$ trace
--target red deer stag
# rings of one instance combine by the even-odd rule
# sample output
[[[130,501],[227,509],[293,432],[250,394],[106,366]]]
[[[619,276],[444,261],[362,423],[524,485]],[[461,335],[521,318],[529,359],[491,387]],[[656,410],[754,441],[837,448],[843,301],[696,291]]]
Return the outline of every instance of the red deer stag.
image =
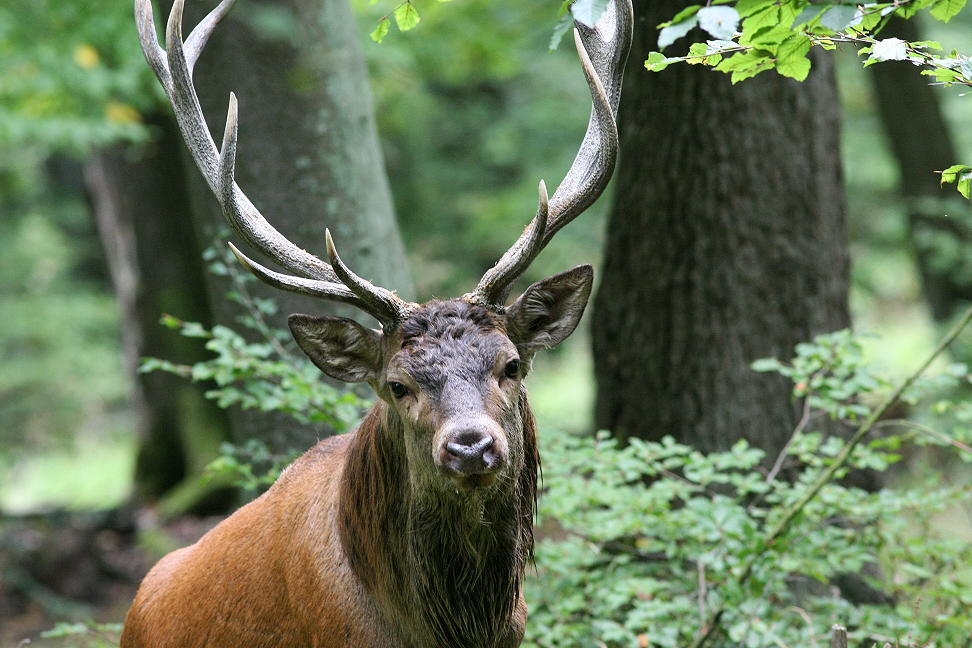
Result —
[[[240,262],[263,281],[287,291],[352,304],[379,320],[382,330],[372,330],[348,318],[291,315],[288,322],[299,346],[324,373],[343,382],[368,382],[379,398],[354,432],[322,441],[287,468],[269,491],[233,514],[193,545],[166,555],[144,579],[125,621],[122,648],[262,647],[373,648],[509,648],[521,644],[527,613],[520,583],[534,544],[532,528],[539,464],[534,422],[523,383],[535,352],[557,345],[576,328],[592,288],[592,268],[586,264],[534,284],[507,307],[510,286],[558,231],[597,199],[614,169],[618,146],[615,118],[632,25],[631,0],[614,0],[594,29],[576,24],[575,42],[594,102],[588,129],[569,172],[550,200],[541,181],[538,213],[526,230],[470,293],[453,300],[411,304],[355,275],[340,259],[329,233],[325,234],[329,264],[299,248],[270,226],[233,180],[237,141],[237,101],[231,94],[221,149],[215,147],[193,86],[192,70],[213,29],[235,0],[224,0],[182,41],[183,0],[176,0],[168,19],[165,50],[157,42],[151,0],[135,0],[141,47],[172,103],[187,145],[231,225],[248,243],[294,275],[267,269],[232,247]]]

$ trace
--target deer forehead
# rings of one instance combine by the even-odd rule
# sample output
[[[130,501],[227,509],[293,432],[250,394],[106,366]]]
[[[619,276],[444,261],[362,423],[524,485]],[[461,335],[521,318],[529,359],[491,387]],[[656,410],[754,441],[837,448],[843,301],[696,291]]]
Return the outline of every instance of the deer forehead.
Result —
[[[458,382],[480,384],[494,370],[498,357],[515,357],[515,347],[506,335],[505,323],[502,317],[485,308],[459,300],[430,302],[419,309],[402,325],[402,345],[390,363],[404,371],[415,380],[422,389],[434,394],[442,394],[447,384]]]

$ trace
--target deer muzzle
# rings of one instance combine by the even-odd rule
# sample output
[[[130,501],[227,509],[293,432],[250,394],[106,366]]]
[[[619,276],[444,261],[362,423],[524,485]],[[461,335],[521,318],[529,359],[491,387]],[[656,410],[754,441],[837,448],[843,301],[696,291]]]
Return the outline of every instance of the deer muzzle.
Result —
[[[442,470],[462,487],[469,488],[490,485],[506,460],[501,427],[490,419],[481,419],[460,424],[447,425],[440,437],[441,439],[436,458],[436,462]]]

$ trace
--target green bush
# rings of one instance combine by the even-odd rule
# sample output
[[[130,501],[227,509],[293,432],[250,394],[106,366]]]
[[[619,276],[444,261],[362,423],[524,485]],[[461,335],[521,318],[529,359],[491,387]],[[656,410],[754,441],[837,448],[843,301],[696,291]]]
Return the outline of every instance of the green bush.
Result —
[[[821,420],[855,422],[871,414],[875,391],[887,384],[860,362],[860,341],[844,330],[798,346],[794,361],[760,360],[755,367],[779,372],[794,380],[794,394],[810,405],[781,457],[767,471],[764,452],[740,440],[729,451],[705,454],[668,437],[657,443],[635,439],[623,448],[605,431],[592,438],[548,433],[542,436],[545,487],[540,507],[545,529],[554,529],[536,547],[538,574],[527,582],[530,613],[526,646],[650,646],[682,648],[699,639],[701,630],[722,610],[708,646],[826,646],[832,623],[846,624],[856,645],[963,646],[972,633],[972,544],[940,529],[933,519],[968,503],[972,495],[966,484],[941,485],[940,475],[908,487],[886,487],[870,493],[842,481],[827,482],[774,541],[766,543],[767,533],[807,495],[849,442],[814,429]],[[881,433],[856,446],[835,476],[846,477],[850,469],[867,469],[886,474],[916,445],[933,444],[972,459],[967,425],[950,416],[954,438],[902,420],[879,424]],[[891,603],[854,603],[838,584],[850,573]],[[969,382],[964,367],[956,367],[904,395],[914,401],[923,390]],[[935,410],[948,415],[965,409],[964,405],[941,402]]]

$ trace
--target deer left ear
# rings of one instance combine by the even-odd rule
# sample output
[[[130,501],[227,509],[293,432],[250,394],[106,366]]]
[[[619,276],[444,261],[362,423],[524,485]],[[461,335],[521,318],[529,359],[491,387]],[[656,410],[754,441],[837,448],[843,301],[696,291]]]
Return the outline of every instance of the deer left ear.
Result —
[[[581,318],[592,290],[593,270],[590,265],[581,265],[563,273],[548,278],[532,285],[507,309],[507,330],[511,340],[524,352],[531,353],[555,347],[574,331]]]

